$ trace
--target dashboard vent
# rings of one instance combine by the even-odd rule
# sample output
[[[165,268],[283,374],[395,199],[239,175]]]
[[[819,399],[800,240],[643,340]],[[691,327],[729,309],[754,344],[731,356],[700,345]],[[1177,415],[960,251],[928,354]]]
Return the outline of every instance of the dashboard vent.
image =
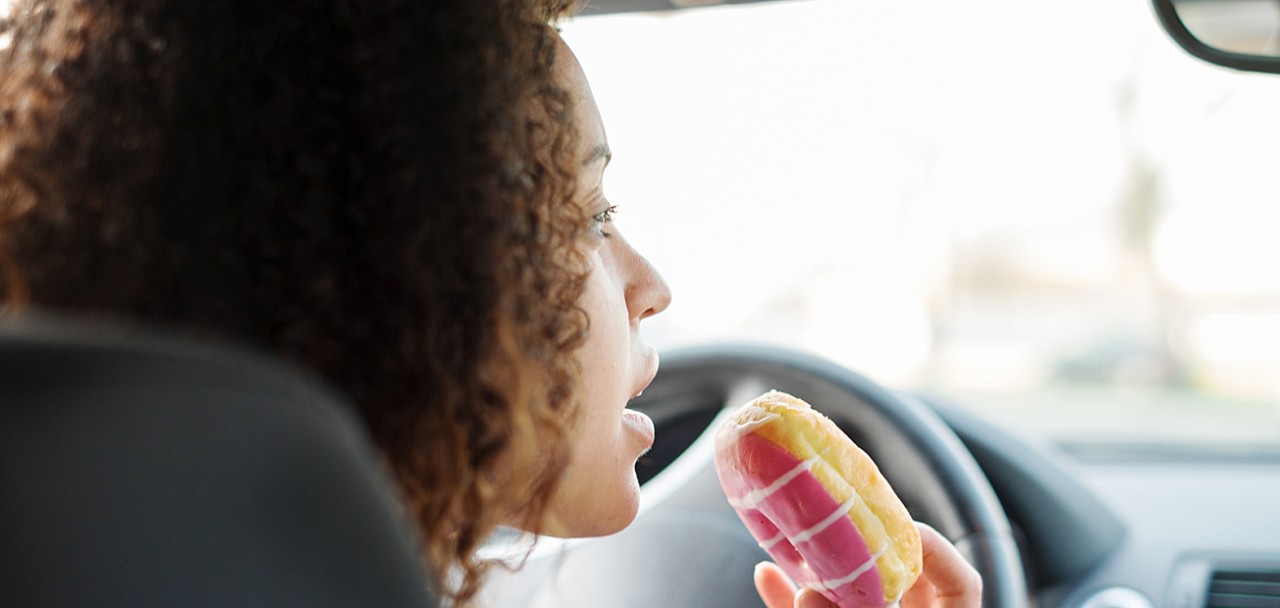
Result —
[[[1215,570],[1210,580],[1205,608],[1280,608],[1280,570],[1245,569]]]

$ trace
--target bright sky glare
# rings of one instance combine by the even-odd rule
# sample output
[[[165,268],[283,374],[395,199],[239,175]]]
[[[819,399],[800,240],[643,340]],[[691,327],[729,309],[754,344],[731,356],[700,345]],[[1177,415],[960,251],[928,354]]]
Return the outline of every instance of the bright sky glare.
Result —
[[[666,275],[676,296],[670,311],[653,320],[649,336],[664,347],[718,340],[762,340],[817,351],[889,383],[958,382],[993,390],[1041,384],[1073,350],[1116,339],[1114,327],[1130,323],[1138,334],[1155,321],[1133,274],[1143,258],[1125,245],[1124,202],[1148,183],[1156,208],[1145,238],[1155,280],[1179,302],[1211,307],[1241,294],[1263,304],[1252,318],[1266,332],[1280,320],[1279,209],[1274,178],[1280,165],[1280,78],[1237,73],[1198,62],[1176,47],[1160,29],[1147,2],[1095,0],[1067,3],[809,0],[690,11],[673,15],[628,15],[582,19],[564,27],[592,82],[616,155],[606,180],[623,229]],[[1280,398],[1280,353],[1257,353],[1256,334],[1234,322],[1188,321],[1173,341],[1200,356],[1208,370],[1234,342],[1272,381],[1240,390],[1265,398]],[[1005,301],[1006,292],[955,291],[956,282],[977,262],[1022,276],[1047,290]],[[1042,309],[1043,314],[1020,325],[1017,316]]]

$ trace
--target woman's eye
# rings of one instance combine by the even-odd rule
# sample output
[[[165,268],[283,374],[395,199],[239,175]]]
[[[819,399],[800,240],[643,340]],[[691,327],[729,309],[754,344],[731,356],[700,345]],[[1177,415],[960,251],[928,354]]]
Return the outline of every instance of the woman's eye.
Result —
[[[607,225],[613,222],[613,216],[617,210],[617,205],[612,205],[603,211],[593,216],[593,230],[600,236],[607,238],[612,235],[606,229]]]

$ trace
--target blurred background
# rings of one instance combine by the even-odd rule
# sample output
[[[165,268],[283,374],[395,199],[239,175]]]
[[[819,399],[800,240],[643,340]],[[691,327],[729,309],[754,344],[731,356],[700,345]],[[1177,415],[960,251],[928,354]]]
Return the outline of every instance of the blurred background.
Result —
[[[807,0],[652,14],[580,17],[562,28],[591,80],[614,151],[605,191],[619,208],[618,227],[664,272],[676,297],[666,313],[647,322],[647,338],[661,349],[714,341],[765,342],[816,352],[893,387],[931,391],[1008,425],[1056,440],[1280,446],[1280,106],[1280,77],[1235,73],[1191,59],[1164,34],[1145,0],[1056,2],[904,0]]]
[[[577,18],[562,27],[593,83],[616,157],[605,178],[621,230],[663,271],[676,296],[668,312],[646,323],[646,336],[661,349],[711,342],[764,342],[816,352],[893,387],[930,391],[1012,427],[1053,439],[1280,447],[1280,78],[1213,67],[1188,57],[1161,31],[1146,0],[1054,2],[907,0],[803,0],[665,13]]]

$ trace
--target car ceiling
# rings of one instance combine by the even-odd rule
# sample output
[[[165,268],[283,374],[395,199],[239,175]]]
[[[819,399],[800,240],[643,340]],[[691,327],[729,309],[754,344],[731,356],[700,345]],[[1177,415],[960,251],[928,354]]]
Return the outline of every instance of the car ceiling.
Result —
[[[664,11],[722,5],[756,3],[762,1],[769,1],[776,2],[782,0],[581,0],[579,7],[579,15],[586,16],[616,13],[655,11]]]

